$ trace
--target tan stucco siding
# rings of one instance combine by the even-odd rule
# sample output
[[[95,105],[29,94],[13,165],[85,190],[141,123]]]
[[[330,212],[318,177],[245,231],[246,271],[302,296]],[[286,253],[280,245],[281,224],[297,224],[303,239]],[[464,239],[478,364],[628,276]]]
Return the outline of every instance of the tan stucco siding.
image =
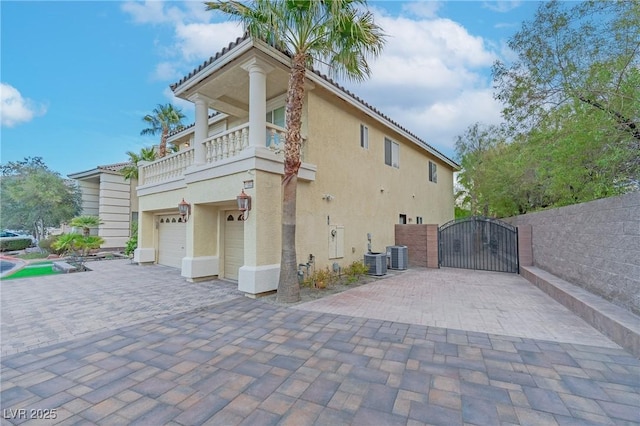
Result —
[[[453,219],[453,197],[452,170],[420,148],[380,125],[344,102],[333,99],[324,91],[310,91],[307,100],[308,111],[313,111],[307,118],[308,133],[307,160],[318,165],[315,183],[299,182],[298,194],[297,250],[299,261],[305,260],[309,254],[315,254],[318,264],[337,262],[343,266],[355,260],[360,260],[367,249],[367,232],[372,234],[372,247],[374,251],[384,250],[387,245],[393,245],[395,240],[394,225],[399,222],[399,215],[404,213],[413,224],[418,216],[422,217],[423,223],[441,224]],[[344,225],[344,259],[332,259],[329,251],[330,233],[334,225]],[[389,166],[384,163],[384,141],[385,135],[399,144],[399,169]],[[438,166],[438,184],[428,182],[428,160],[435,161]],[[365,124],[369,130],[369,149],[363,149],[360,145],[360,124]]]

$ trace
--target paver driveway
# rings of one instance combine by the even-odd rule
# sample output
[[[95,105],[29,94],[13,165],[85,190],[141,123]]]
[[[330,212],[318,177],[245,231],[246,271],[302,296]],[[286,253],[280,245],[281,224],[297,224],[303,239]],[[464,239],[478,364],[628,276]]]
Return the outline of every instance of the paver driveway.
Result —
[[[150,305],[140,305],[145,315],[136,316],[125,309],[122,314],[134,322],[122,325],[114,314],[109,325],[70,340],[59,334],[52,340],[57,342],[2,358],[2,393],[3,423],[16,424],[202,424],[382,425],[389,424],[640,424],[640,362],[622,349],[606,344],[586,345],[431,326],[306,310],[304,306],[282,307],[230,294],[207,299],[217,283],[188,284],[167,268],[124,266],[113,262],[87,284],[103,289],[102,297],[126,300],[126,291],[110,294],[106,289],[115,281],[124,281],[141,271],[149,275],[172,306],[155,312]],[[178,301],[180,291],[193,292],[190,301],[199,294],[203,302],[171,304],[171,297]],[[88,309],[79,314],[67,305],[77,322],[98,320]],[[5,306],[15,314],[15,304],[4,299],[12,290],[2,282],[3,316]],[[45,422],[32,418],[46,414],[46,409],[55,409],[56,418]],[[52,311],[43,308],[44,315],[34,314],[34,320],[47,322]],[[127,283],[133,290],[141,275]],[[77,292],[86,287],[77,281]]]

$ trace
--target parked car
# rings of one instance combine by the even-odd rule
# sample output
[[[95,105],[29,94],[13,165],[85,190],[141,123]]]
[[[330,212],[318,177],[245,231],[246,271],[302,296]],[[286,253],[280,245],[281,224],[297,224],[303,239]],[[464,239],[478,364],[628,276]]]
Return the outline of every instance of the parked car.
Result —
[[[6,241],[24,239],[28,239],[30,240],[32,245],[36,245],[37,241],[36,238],[31,235],[9,231],[5,230],[5,231],[0,232],[0,241]]]

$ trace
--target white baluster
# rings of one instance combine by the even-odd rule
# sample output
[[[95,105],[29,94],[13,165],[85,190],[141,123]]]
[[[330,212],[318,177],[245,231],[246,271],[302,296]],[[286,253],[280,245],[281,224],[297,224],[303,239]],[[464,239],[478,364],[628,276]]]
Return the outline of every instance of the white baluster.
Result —
[[[240,140],[241,150],[242,150],[248,147],[249,133],[248,127],[243,127],[240,131],[240,136],[241,142]]]

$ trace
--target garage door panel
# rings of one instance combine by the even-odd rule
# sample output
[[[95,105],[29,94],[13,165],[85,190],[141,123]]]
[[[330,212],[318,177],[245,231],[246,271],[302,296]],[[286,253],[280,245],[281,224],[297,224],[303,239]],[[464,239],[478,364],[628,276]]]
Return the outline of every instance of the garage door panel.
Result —
[[[225,222],[224,263],[225,277],[229,279],[238,280],[238,270],[244,263],[244,222],[236,219],[242,214],[238,211],[232,211],[230,212],[225,212],[226,219]]]
[[[182,258],[186,256],[186,224],[181,220],[180,216],[160,216],[158,219],[158,264],[179,268],[182,266]]]

